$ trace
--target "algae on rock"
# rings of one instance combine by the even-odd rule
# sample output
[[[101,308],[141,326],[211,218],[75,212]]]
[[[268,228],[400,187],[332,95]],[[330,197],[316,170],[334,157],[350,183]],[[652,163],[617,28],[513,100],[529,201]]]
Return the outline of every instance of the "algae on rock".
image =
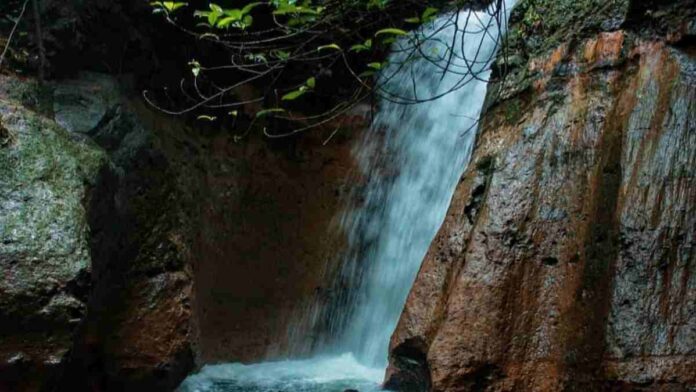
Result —
[[[48,369],[42,376],[50,376],[51,368],[61,363],[65,354],[71,347],[74,330],[84,316],[86,307],[85,288],[89,283],[90,256],[89,233],[85,203],[102,167],[107,164],[106,155],[95,145],[83,140],[77,140],[53,121],[8,100],[0,99],[0,121],[4,134],[0,154],[0,269],[4,277],[0,281],[0,317],[3,321],[0,331],[0,368],[20,366],[29,362]]]

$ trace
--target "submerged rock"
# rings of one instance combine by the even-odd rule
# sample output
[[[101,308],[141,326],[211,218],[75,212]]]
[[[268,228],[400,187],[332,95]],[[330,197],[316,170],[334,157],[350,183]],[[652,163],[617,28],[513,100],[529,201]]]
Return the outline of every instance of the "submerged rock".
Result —
[[[491,105],[484,116],[472,164],[461,180],[444,224],[429,251],[391,341],[391,360],[386,384],[401,390],[470,391],[692,390],[696,384],[696,279],[693,273],[696,232],[696,60],[685,24],[696,10],[680,1],[655,5],[651,13],[669,21],[665,30],[627,13],[623,30],[613,23],[580,29],[552,44],[542,37],[537,51],[511,73],[522,84],[500,83],[489,88]],[[559,2],[547,12],[562,12],[566,6]],[[525,21],[513,15],[513,32]]]

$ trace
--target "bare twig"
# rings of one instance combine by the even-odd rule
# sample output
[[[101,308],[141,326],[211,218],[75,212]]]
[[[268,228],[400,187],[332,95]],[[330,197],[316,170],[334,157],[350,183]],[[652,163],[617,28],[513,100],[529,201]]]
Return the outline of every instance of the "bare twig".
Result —
[[[144,92],[145,99],[157,109],[167,114],[180,115],[199,109],[217,109],[241,106],[250,103],[263,103],[271,107],[279,107],[282,94],[289,91],[296,91],[302,78],[296,78],[281,84],[281,76],[299,69],[327,69],[330,73],[342,64],[350,77],[351,86],[343,91],[353,91],[338,99],[341,103],[332,109],[321,108],[318,113],[307,116],[297,116],[284,109],[286,115],[272,114],[276,118],[296,124],[295,128],[281,134],[264,133],[268,138],[286,137],[329,123],[358,103],[370,97],[405,105],[412,105],[432,101],[463,88],[474,81],[487,81],[486,73],[498,50],[484,56],[482,49],[485,41],[490,39],[505,50],[503,38],[492,35],[493,30],[503,31],[507,11],[503,0],[493,0],[485,11],[492,17],[485,23],[474,10],[464,14],[462,7],[451,7],[442,22],[417,29],[411,35],[400,40],[391,49],[393,62],[380,71],[379,77],[372,79],[357,69],[366,66],[368,62],[377,60],[362,55],[349,57],[349,49],[326,50],[316,49],[346,44],[365,41],[364,33],[373,38],[371,31],[379,29],[385,24],[395,26],[399,23],[391,20],[391,15],[400,14],[391,9],[381,10],[381,15],[371,19],[362,11],[357,11],[339,0],[327,0],[324,8],[329,11],[309,25],[298,28],[283,24],[273,16],[275,27],[245,31],[235,34],[218,34],[203,33],[179,25],[174,19],[167,17],[167,21],[186,33],[222,47],[230,52],[229,63],[214,65],[198,65],[189,91],[185,90],[185,83],[180,84],[181,93],[188,101],[185,108],[165,108],[155,103],[148,92]],[[417,90],[414,72],[418,63],[432,63],[442,74],[441,81],[448,73],[459,78],[444,91],[433,91],[431,96]],[[255,98],[238,99],[234,96],[233,89],[253,83],[263,83],[264,87]],[[390,91],[394,86],[390,82],[402,72],[409,72],[412,76],[412,89],[408,91]],[[451,39],[444,43],[441,32],[448,29],[455,29]],[[411,7],[419,2],[389,2],[394,7]],[[428,53],[434,47],[447,48],[441,55]],[[230,82],[228,70],[238,71]],[[227,86],[217,84],[216,80],[224,80]],[[480,37],[472,43],[471,35]],[[217,72],[222,72],[223,76],[217,79]],[[357,21],[355,25],[345,21]],[[317,79],[323,74],[319,71]]]
[[[30,0],[25,0],[22,7],[21,11],[19,15],[15,21],[15,23],[9,35],[4,49],[0,57],[0,68],[1,70],[4,59],[9,48],[14,34],[17,29],[26,10],[27,5]]]

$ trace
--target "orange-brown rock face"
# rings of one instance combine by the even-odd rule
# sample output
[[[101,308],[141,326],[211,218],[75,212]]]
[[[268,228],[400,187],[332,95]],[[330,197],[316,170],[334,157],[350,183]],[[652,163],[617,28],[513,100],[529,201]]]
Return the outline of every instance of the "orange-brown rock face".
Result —
[[[201,209],[200,228],[194,249],[195,300],[194,304],[199,336],[199,362],[214,363],[220,361],[260,361],[270,351],[284,355],[286,348],[285,338],[295,312],[303,303],[310,302],[325,284],[325,268],[341,250],[342,237],[332,224],[334,217],[341,210],[342,191],[346,177],[353,168],[350,140],[343,135],[333,138],[330,143],[322,145],[332,131],[317,130],[296,140],[282,140],[275,147],[264,142],[249,143],[242,149],[219,138],[211,146],[214,155],[221,157],[219,169],[212,167],[204,180],[203,195],[206,200]],[[221,166],[232,164],[241,154],[242,158],[238,168]],[[224,170],[234,170],[235,175],[223,175]],[[223,157],[237,157],[230,161]]]
[[[492,391],[691,390],[696,387],[696,276],[693,272],[696,252],[696,55],[692,42],[684,37],[670,40],[622,29],[596,33],[563,43],[523,66],[534,79],[527,90],[506,95],[510,98],[494,104],[484,116],[474,157],[455,194],[445,222],[426,257],[392,340],[387,385],[409,390],[458,391]]]

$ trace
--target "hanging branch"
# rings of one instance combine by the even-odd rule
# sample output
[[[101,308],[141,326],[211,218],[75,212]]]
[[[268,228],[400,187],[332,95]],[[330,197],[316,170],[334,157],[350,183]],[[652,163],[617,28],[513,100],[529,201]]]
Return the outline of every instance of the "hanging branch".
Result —
[[[242,8],[225,9],[211,2],[208,10],[194,11],[193,18],[203,21],[193,28],[184,27],[176,18],[177,11],[188,6],[185,2],[154,2],[155,12],[164,15],[166,21],[184,33],[222,48],[229,53],[229,63],[210,66],[194,60],[190,62],[192,77],[179,83],[182,99],[189,104],[177,109],[162,107],[148,90],[143,93],[148,103],[162,112],[173,115],[244,107],[251,104],[263,106],[252,114],[250,127],[260,118],[271,117],[297,124],[294,130],[281,134],[270,134],[264,130],[267,137],[284,137],[328,124],[371,96],[399,104],[412,105],[435,100],[460,89],[474,81],[482,81],[499,47],[505,47],[499,35],[507,18],[505,4],[502,0],[493,0],[485,10],[491,18],[485,26],[476,11],[464,10],[463,2],[445,12],[451,16],[435,25],[436,15],[443,12],[430,6],[424,9],[423,3],[415,0],[390,1],[384,0],[347,1],[343,0],[306,1],[300,6],[288,0],[269,0],[249,3]],[[418,61],[425,61],[435,65],[442,73],[442,80],[447,74],[455,75],[460,78],[443,92],[429,96],[419,93],[417,83],[413,79],[410,95],[389,91],[390,81],[403,72],[414,72],[413,64]],[[343,96],[335,88],[331,97],[340,103],[332,108],[304,116],[295,115],[288,107],[308,94],[317,93],[315,85],[342,68],[353,82],[344,87],[353,93]],[[466,58],[467,38],[472,34],[480,36],[473,58]],[[487,39],[495,41],[496,49],[482,59],[481,49]],[[389,52],[399,54],[403,61],[392,64],[378,60]],[[263,86],[255,96],[243,96],[239,89],[246,86]],[[444,42],[438,37],[448,29],[456,29],[449,42]],[[435,44],[446,49],[440,55],[426,52]],[[311,71],[298,78],[298,69],[313,69],[320,69],[319,74]],[[402,30],[402,26],[410,24],[416,28],[412,33]],[[415,17],[394,20],[420,9]],[[259,25],[254,16],[269,19]],[[206,120],[216,119],[214,115],[201,115]],[[239,111],[233,110],[230,115],[237,116]]]
[[[29,0],[25,0],[22,7],[20,13],[16,19],[14,24],[9,35],[4,49],[0,57],[0,69],[2,69],[2,65],[7,52],[11,44],[14,35],[22,19],[27,7]]]

